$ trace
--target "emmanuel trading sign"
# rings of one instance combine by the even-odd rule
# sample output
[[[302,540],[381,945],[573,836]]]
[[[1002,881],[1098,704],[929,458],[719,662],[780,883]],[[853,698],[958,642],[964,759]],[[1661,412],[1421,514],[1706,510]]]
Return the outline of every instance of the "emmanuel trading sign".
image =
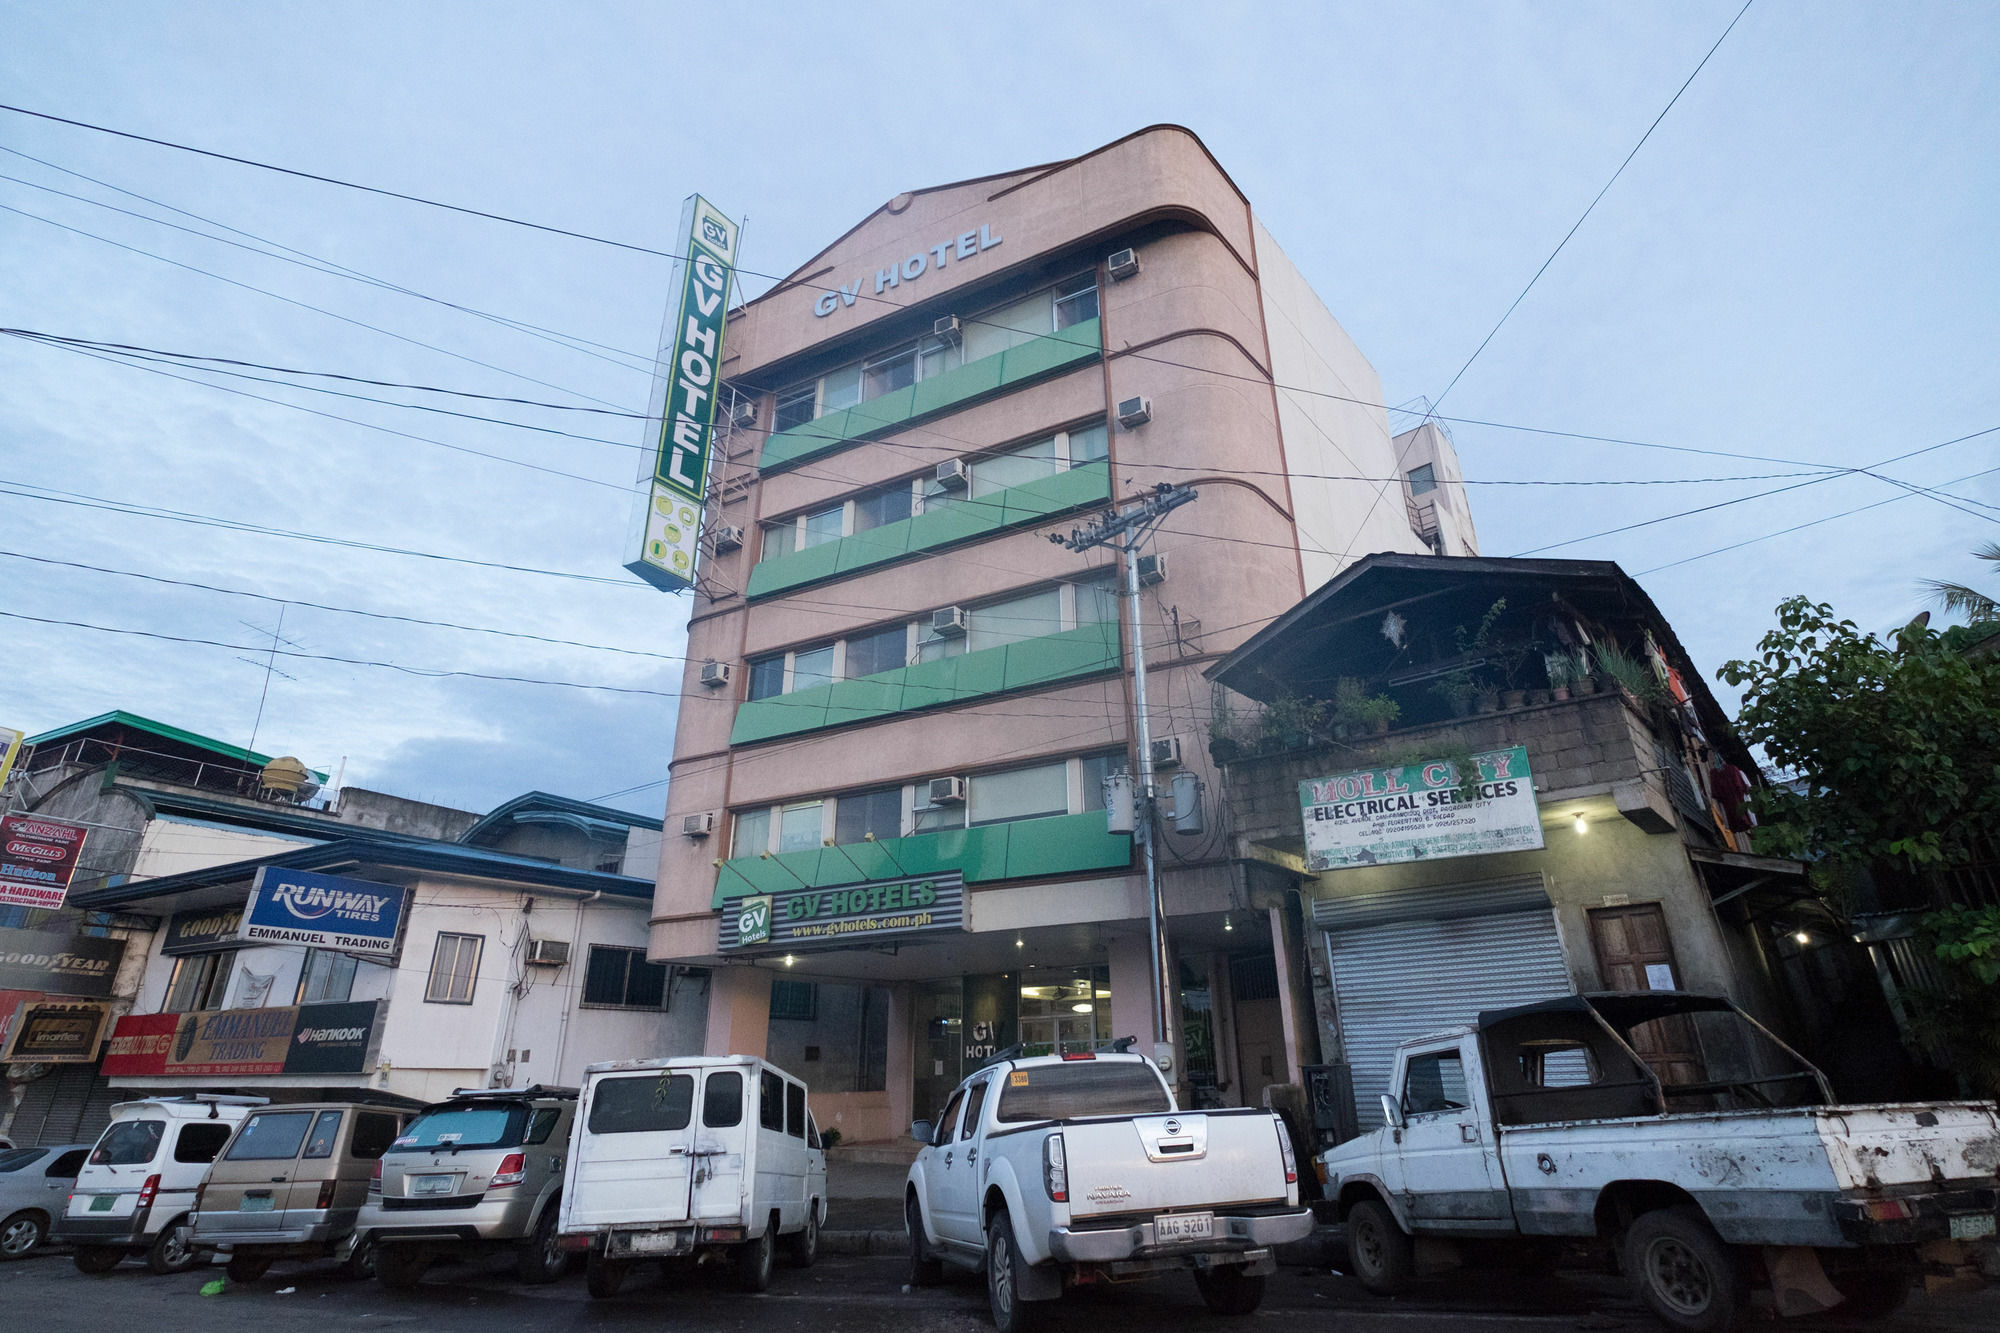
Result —
[[[269,944],[294,944],[375,957],[393,956],[407,891],[400,887],[338,876],[267,866],[258,870],[250,900],[243,912],[237,933],[240,940]]]
[[[1394,768],[1363,770],[1299,782],[1308,868],[1314,872],[1386,863],[1540,849],[1544,842],[1526,748],[1518,747],[1471,756],[1478,769],[1477,793],[1469,799],[1460,792],[1458,768],[1444,759]]]

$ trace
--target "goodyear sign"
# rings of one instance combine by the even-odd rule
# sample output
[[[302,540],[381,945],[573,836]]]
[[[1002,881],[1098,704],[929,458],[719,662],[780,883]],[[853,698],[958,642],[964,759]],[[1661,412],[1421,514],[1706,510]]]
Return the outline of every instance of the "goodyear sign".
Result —
[[[660,434],[641,479],[642,508],[636,528],[640,551],[625,567],[654,586],[673,592],[693,585],[702,512],[705,503],[729,292],[738,241],[738,227],[697,194],[684,207],[680,237],[685,257],[677,263],[674,286],[677,297],[662,335],[656,372],[655,413],[661,420]]]
[[[964,928],[963,877],[956,873],[824,888],[808,888],[736,899],[725,909],[718,933],[721,950],[867,945],[887,937]]]
[[[239,924],[238,939],[263,944],[295,944],[374,957],[393,956],[407,891],[401,887],[318,873],[265,866],[258,871],[252,893]]]

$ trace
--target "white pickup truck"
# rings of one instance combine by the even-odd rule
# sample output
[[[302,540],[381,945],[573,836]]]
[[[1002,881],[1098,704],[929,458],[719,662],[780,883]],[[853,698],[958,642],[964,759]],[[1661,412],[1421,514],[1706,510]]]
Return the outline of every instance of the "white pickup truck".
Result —
[[[1397,1054],[1381,1129],[1329,1149],[1315,1159],[1327,1192],[1346,1225],[1352,1270],[1372,1291],[1394,1293],[1420,1268],[1439,1268],[1496,1245],[1514,1265],[1549,1265],[1571,1237],[1611,1244],[1638,1295],[1670,1326],[1691,1333],[1713,1333],[1733,1326],[1755,1287],[1766,1287],[1779,1314],[1810,1314],[1839,1304],[1847,1317],[1878,1317],[1894,1310],[1915,1278],[1970,1267],[1970,1244],[1993,1241],[2000,1194],[2000,1108],[1981,1102],[1837,1105],[1821,1072],[1724,999],[1674,992],[1575,995],[1478,1016],[1478,1023],[1405,1042]],[[1661,1058],[1663,1050],[1694,1056],[1677,1065]],[[1677,1075],[1663,1082],[1654,1063]]]
[[[968,1076],[954,1091],[937,1121],[916,1121],[911,1134],[925,1145],[910,1168],[905,1192],[912,1286],[935,1284],[945,1263],[986,1271],[990,1309],[999,1333],[1023,1333],[1040,1302],[1056,1299],[1068,1287],[1187,1270],[1212,1311],[1249,1315],[1261,1301],[1274,1246],[1307,1237],[1314,1221],[1299,1203],[1295,1157],[1285,1128],[1273,1112],[1252,1107],[1182,1113],[1155,1065],[1138,1054],[1087,1053],[1000,1060]]]

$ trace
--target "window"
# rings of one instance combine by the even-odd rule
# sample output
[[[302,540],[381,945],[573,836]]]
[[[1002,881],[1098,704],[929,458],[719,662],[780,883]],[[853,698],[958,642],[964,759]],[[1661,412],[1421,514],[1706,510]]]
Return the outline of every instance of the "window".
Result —
[[[49,1178],[74,1179],[79,1173],[89,1153],[89,1149],[74,1149],[56,1157],[45,1170],[44,1175]]]
[[[599,873],[622,874],[624,867],[624,859],[622,854],[607,854],[599,855],[595,862],[594,869]]]
[[[582,1003],[589,1006],[658,1009],[665,1007],[667,966],[648,962],[643,949],[592,944],[588,951]]]
[[[0,1174],[22,1170],[42,1157],[49,1150],[34,1148],[0,1150]]]
[[[391,1145],[392,1152],[421,1151],[454,1145],[461,1149],[514,1146],[519,1140],[528,1117],[528,1107],[520,1103],[495,1105],[448,1105],[420,1114]]]
[[[836,801],[836,828],[834,840],[838,845],[865,842],[870,834],[879,839],[898,837],[901,831],[903,792],[901,786],[839,796]]]
[[[915,492],[911,483],[903,482],[895,485],[866,493],[854,499],[853,532],[859,533],[909,519],[913,512],[913,499]]]
[[[1050,437],[975,462],[969,492],[974,499],[1050,477],[1067,469],[1067,462],[1059,452],[1058,437]]]
[[[765,1070],[761,1075],[759,1117],[761,1127],[782,1133],[784,1129],[784,1080],[774,1073]]]
[[[296,1003],[347,1002],[350,998],[357,962],[352,956],[318,949],[308,951],[298,987]]]
[[[933,1139],[933,1146],[951,1142],[964,1095],[962,1089],[949,1100],[935,1127]]]
[[[1108,458],[1108,435],[1106,427],[1102,422],[1094,425],[1069,432],[1070,466],[1075,467]]]
[[[820,848],[824,842],[822,802],[814,801],[785,807],[781,810],[778,843],[778,851],[782,853]]]
[[[1074,584],[1075,609],[1074,620],[1077,626],[1101,623],[1116,623],[1119,619],[1119,588],[1115,581],[1108,576]]]
[[[783,431],[813,420],[818,415],[818,381],[784,392],[778,396],[773,431]]]
[[[799,541],[799,549],[806,549],[837,540],[843,535],[844,517],[844,505],[835,505],[830,508],[805,515],[802,520]]]
[[[767,807],[740,812],[735,816],[732,849],[732,856],[754,856],[768,851],[772,824],[771,810]]]
[[[787,1082],[785,1086],[786,1108],[786,1132],[791,1136],[804,1139],[806,1130],[806,1090],[802,1084]]]
[[[901,668],[908,664],[908,632],[906,624],[898,624],[891,627],[848,639],[846,643],[846,661],[844,674],[849,680]]]
[[[1402,1104],[1405,1114],[1426,1114],[1462,1109],[1468,1105],[1465,1079],[1459,1052],[1454,1049],[1414,1056],[1407,1065]]]
[[[913,385],[918,377],[918,350],[913,346],[890,354],[863,366],[862,389],[864,399],[874,398]]]
[[[732,1070],[710,1072],[704,1084],[702,1122],[704,1126],[712,1128],[732,1127],[741,1123],[743,1115],[744,1090],[741,1072]]]
[[[766,525],[759,560],[773,560],[793,554],[797,549],[797,535],[798,529],[796,519],[789,519]]]
[[[753,701],[777,696],[783,693],[785,670],[785,654],[776,654],[768,657],[752,659],[749,663],[748,699]]]
[[[234,1161],[258,1160],[288,1160],[296,1156],[314,1117],[310,1111],[264,1113],[250,1117],[228,1151],[227,1160]],[[333,1115],[337,1124],[338,1112]]]
[[[112,1124],[104,1133],[88,1159],[92,1165],[134,1165],[150,1162],[156,1153],[164,1134],[165,1124],[159,1120],[128,1120]]]
[[[554,1108],[542,1108],[534,1113],[528,1132],[523,1141],[534,1146],[545,1143],[561,1119],[561,1111]]]
[[[176,959],[163,1011],[171,1013],[199,1012],[221,1008],[233,967],[235,951],[187,956]]]
[[[1067,762],[1059,762],[998,773],[975,775],[969,779],[967,808],[969,825],[974,827],[1042,816],[1068,814]]]
[[[1054,290],[1054,322],[1056,331],[1097,318],[1099,313],[1098,293],[1094,274],[1085,274],[1058,285]]]
[[[341,1121],[341,1112],[329,1110],[319,1114],[310,1133],[308,1134],[302,1156],[308,1159],[328,1158],[332,1156],[338,1141]]]
[[[1050,588],[1038,592],[971,609],[968,616],[969,628],[966,637],[966,651],[976,651],[1061,632],[1063,628],[1060,588]]]
[[[176,1142],[173,1155],[176,1162],[187,1164],[212,1162],[230,1138],[233,1127],[224,1121],[191,1123],[183,1126]]]
[[[694,1079],[690,1075],[663,1072],[656,1075],[600,1079],[592,1092],[588,1126],[591,1132],[606,1134],[673,1131],[687,1128],[692,1110]]]
[[[793,654],[793,665],[790,692],[796,692],[835,681],[834,666],[835,645],[830,643],[817,647],[798,651]]]
[[[397,1117],[379,1112],[358,1112],[350,1141],[349,1156],[359,1160],[377,1160],[385,1153],[398,1134],[399,1124]]]
[[[780,979],[775,979],[772,984],[770,1014],[771,1020],[794,1021],[814,1021],[817,1017],[817,987],[815,983]]]
[[[970,1139],[976,1131],[990,1080],[975,1083],[970,1087],[962,1127],[959,1134],[959,1139]]]
[[[476,970],[483,945],[483,936],[440,932],[436,939],[425,999],[429,1002],[461,1004],[471,1004],[476,976]]]
[[[1000,1093],[996,1118],[1003,1123],[1066,1119],[1077,1116],[1153,1114],[1172,1110],[1162,1079],[1146,1064],[1123,1061],[1079,1061],[1012,1072]]]
[[[1425,464],[1412,469],[1408,474],[1408,481],[1412,496],[1419,496],[1435,490],[1437,486],[1434,464]]]

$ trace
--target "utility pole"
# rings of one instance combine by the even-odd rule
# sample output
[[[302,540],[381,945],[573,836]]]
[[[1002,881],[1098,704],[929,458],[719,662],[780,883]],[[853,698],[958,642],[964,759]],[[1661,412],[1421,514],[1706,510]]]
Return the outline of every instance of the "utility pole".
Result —
[[[1149,911],[1150,968],[1158,1054],[1172,1042],[1170,983],[1171,972],[1165,951],[1163,911],[1156,857],[1157,834],[1154,771],[1147,705],[1145,656],[1138,581],[1138,553],[1168,513],[1199,498],[1194,488],[1161,484],[1133,505],[1107,511],[1085,527],[1073,530],[1067,537],[1051,533],[1050,541],[1078,552],[1108,544],[1124,555],[1124,595],[1130,608],[1136,736],[1139,777],[1135,793],[1134,832],[1140,844]]]

